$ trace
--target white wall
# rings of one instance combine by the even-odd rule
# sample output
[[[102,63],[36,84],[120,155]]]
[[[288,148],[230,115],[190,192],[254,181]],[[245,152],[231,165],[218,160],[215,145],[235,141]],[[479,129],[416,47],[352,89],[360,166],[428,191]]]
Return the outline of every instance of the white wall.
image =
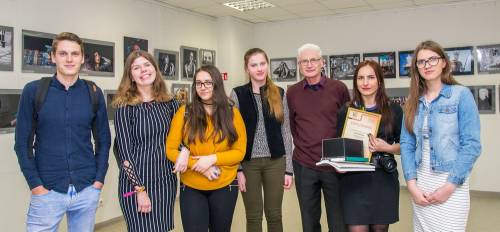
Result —
[[[212,17],[204,16],[182,10],[169,8],[155,3],[136,0],[89,0],[85,1],[71,0],[46,1],[30,0],[2,0],[0,12],[0,25],[14,27],[14,72],[0,72],[0,89],[22,89],[26,83],[47,74],[21,73],[22,45],[21,33],[23,29],[56,34],[63,31],[71,31],[83,38],[113,42],[115,43],[115,77],[83,77],[93,80],[104,90],[115,90],[119,83],[123,69],[123,36],[138,37],[149,41],[149,52],[153,53],[154,48],[178,51],[181,45],[216,50],[217,63],[221,70],[228,72],[230,78],[226,89],[241,83],[240,79],[244,74],[240,60],[245,49],[251,46],[253,25],[229,17],[218,20]],[[29,199],[29,191],[18,165],[14,150],[14,134],[0,134],[0,182],[6,188],[0,192],[0,204],[5,210],[0,211],[0,227],[4,231],[23,231]],[[117,194],[118,171],[114,157],[110,153],[109,168],[104,189],[101,195],[103,206],[97,211],[96,222],[106,221],[121,215]],[[114,138],[114,130],[111,126],[112,133]]]
[[[218,59],[218,66],[221,70],[221,72],[228,72],[228,80],[224,83],[226,91],[229,94],[232,88],[248,82],[248,78],[245,76],[243,55],[249,48],[253,47],[254,42],[253,39],[253,31],[254,25],[231,17],[222,17],[217,19],[218,25],[217,31],[218,35],[218,46],[221,52]]]
[[[411,50],[415,48],[418,42],[428,39],[435,40],[445,47],[496,44],[500,43],[500,31],[497,26],[500,21],[500,1],[474,1],[455,5],[442,5],[400,10],[390,10],[346,16],[334,16],[270,23],[257,24],[255,28],[255,44],[266,50],[271,58],[296,56],[297,48],[303,44],[310,42],[319,45],[322,49],[324,55]],[[483,149],[482,155],[477,162],[470,180],[472,189],[476,190],[500,192],[500,182],[496,180],[498,167],[500,160],[495,144],[498,140],[498,131],[500,131],[500,114],[490,115],[481,114],[481,134]],[[480,75],[476,75],[456,77],[458,81],[465,85],[498,85],[500,81],[500,75]],[[409,79],[397,79],[386,80],[386,88],[403,87],[409,87]],[[352,89],[352,82],[345,81],[347,85]],[[286,88],[287,82],[280,85]],[[498,103],[496,108],[498,113]],[[496,98],[498,102],[498,93]]]

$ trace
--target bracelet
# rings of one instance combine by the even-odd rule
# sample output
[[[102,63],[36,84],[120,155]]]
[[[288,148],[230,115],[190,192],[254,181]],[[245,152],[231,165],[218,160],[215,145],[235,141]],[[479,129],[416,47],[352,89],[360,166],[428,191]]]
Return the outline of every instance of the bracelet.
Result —
[[[137,189],[137,190],[132,191],[124,193],[123,196],[124,197],[126,198],[127,197],[131,196],[136,193],[143,192],[145,191],[145,186],[139,186]]]
[[[137,193],[145,191],[145,186],[141,186],[134,191]]]

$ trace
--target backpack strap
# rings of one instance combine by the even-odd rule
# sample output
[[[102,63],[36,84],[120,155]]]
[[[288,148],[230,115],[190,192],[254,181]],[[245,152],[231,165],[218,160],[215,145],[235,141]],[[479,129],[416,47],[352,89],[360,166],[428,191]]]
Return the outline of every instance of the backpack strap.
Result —
[[[99,145],[98,140],[97,126],[95,118],[98,110],[99,106],[97,91],[98,88],[96,84],[92,81],[84,79],[81,80],[84,80],[87,85],[89,93],[92,109],[94,116],[92,122],[92,134],[94,141],[94,152],[98,150]]]
[[[34,105],[33,110],[34,108],[32,120],[31,131],[28,138],[28,158],[33,160],[34,156],[33,152],[34,148],[34,143],[35,133],[37,126],[38,113],[40,112],[42,106],[45,101],[48,90],[49,89],[52,77],[45,77],[41,78],[35,94]]]

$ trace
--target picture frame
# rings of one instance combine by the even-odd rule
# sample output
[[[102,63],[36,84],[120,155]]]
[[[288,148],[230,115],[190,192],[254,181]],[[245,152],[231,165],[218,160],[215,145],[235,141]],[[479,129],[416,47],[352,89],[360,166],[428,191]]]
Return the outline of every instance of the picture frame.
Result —
[[[480,114],[495,114],[496,112],[496,86],[494,85],[483,85],[479,86],[468,86],[472,93]]]
[[[83,39],[84,53],[84,59],[85,61],[81,68],[80,75],[98,76],[105,77],[114,77],[115,73],[115,43],[88,39]]]
[[[375,53],[363,53],[363,60],[372,60],[380,64],[384,74],[384,78],[396,78],[396,59],[395,52],[379,52]]]
[[[270,60],[270,65],[271,77],[274,81],[281,82],[297,81],[297,59],[294,57],[291,57],[287,58],[275,58]]]
[[[444,49],[445,53],[449,60],[453,75],[474,75],[474,65],[473,46],[467,46],[465,47],[458,47],[446,48]]]
[[[194,75],[196,71],[200,66],[199,65],[198,57],[199,49],[194,47],[182,46],[180,48],[180,56],[181,56],[180,60],[182,61],[181,70],[182,75],[181,76],[181,80],[186,81],[192,81],[194,77]]]
[[[353,80],[354,72],[360,61],[360,54],[347,54],[343,55],[330,55],[328,61],[330,69],[330,78],[338,80]]]
[[[172,83],[171,88],[171,92],[174,98],[178,100],[181,104],[186,104],[191,101],[191,84],[177,83]]]
[[[179,78],[179,52],[175,51],[156,49],[154,49],[154,53],[155,59],[159,67],[162,77],[166,80],[178,80]]]
[[[403,108],[408,98],[409,92],[409,88],[388,88],[386,90],[387,96],[388,96],[390,101],[393,103],[399,104]]]
[[[148,40],[139,38],[130,37],[124,36],[124,61],[125,61],[130,53],[135,50],[142,50],[148,52]]]
[[[0,25],[0,71],[13,71],[14,64],[14,60],[13,56],[14,52],[14,34],[13,27],[4,26]]]
[[[199,61],[201,65],[201,66],[206,65],[211,65],[215,66],[216,64],[216,51],[214,50],[204,49],[200,49],[199,52]]]
[[[476,53],[478,65],[478,74],[489,74],[500,73],[500,44],[497,44],[493,45],[487,45],[477,46],[476,49]]]
[[[13,133],[15,131],[17,112],[21,94],[21,90],[13,89],[0,89],[0,134]]]
[[[112,102],[117,92],[116,90],[104,90],[105,99],[107,115],[108,115],[108,120],[110,121],[114,121],[115,117],[116,110],[117,109],[112,106]]]
[[[409,50],[407,51],[399,51],[398,54],[398,66],[399,76],[400,78],[405,77],[409,77],[411,69],[412,60],[413,58],[414,52],[413,50]]]
[[[322,56],[324,63],[324,64],[321,70],[321,76],[328,77],[329,77],[329,66],[328,57],[329,56],[325,55],[323,56]]]
[[[35,73],[54,74],[56,70],[55,65],[51,60],[52,42],[56,35],[49,33],[26,30],[22,30],[22,63],[21,68],[23,73]]]

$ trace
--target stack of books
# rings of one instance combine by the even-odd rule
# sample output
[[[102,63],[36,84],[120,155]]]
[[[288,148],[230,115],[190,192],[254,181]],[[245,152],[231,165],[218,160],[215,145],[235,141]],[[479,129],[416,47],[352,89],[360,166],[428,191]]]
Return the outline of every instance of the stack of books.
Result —
[[[331,166],[335,168],[338,172],[352,172],[375,171],[375,166],[369,162],[369,158],[364,157],[363,148],[363,141],[353,139],[345,138],[331,138],[322,140],[322,157],[320,161],[315,164],[318,166]]]
[[[369,162],[368,158],[358,157],[351,157],[347,156],[345,157],[327,158],[323,158],[318,162],[315,164],[318,166],[328,166],[328,165],[333,167],[339,172],[356,172],[375,171],[375,166]]]

